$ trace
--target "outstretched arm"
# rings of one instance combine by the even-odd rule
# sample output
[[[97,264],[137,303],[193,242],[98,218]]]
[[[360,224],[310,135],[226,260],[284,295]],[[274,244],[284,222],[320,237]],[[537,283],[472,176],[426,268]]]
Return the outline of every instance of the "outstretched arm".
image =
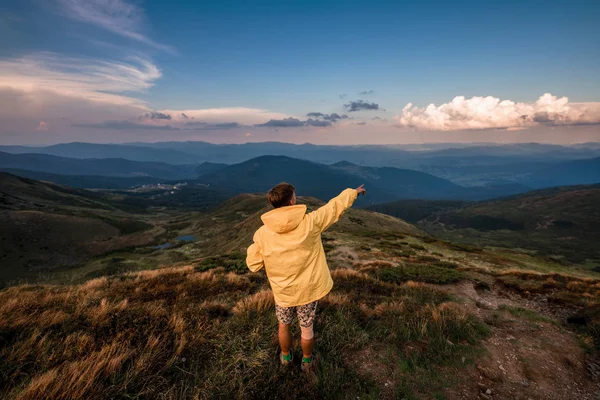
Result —
[[[264,261],[261,249],[259,244],[257,240],[257,234],[256,232],[253,239],[254,243],[248,247],[247,252],[246,263],[248,267],[252,272],[256,272],[260,270],[260,269],[264,267]]]
[[[366,192],[362,185],[356,189],[346,189],[339,195],[331,200],[325,205],[314,211],[308,214],[313,218],[315,228],[321,232],[323,232],[336,222],[337,222],[346,210],[351,207],[359,194]]]

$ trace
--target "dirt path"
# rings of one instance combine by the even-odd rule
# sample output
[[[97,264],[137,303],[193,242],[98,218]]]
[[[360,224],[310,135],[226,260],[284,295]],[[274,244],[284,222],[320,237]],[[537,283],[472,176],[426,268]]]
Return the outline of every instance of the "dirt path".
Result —
[[[555,319],[562,320],[562,313],[534,300],[521,298],[518,294],[508,292],[493,284],[489,290],[476,290],[473,281],[466,281],[455,285],[440,287],[444,291],[463,301],[466,307],[488,323],[492,329],[490,337],[483,343],[487,353],[466,372],[461,384],[449,390],[447,394],[449,399],[584,399],[597,399],[600,394],[600,386],[593,381],[586,369],[586,357],[574,334],[549,318],[525,312],[519,313],[523,309],[531,310],[544,315],[552,315]]]

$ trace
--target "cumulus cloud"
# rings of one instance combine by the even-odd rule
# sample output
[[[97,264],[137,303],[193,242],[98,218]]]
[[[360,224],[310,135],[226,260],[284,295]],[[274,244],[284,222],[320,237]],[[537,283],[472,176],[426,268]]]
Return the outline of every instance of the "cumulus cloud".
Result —
[[[316,119],[312,119],[310,118],[306,120],[305,123],[307,126],[322,127],[327,127],[332,125],[332,123],[331,121]]]
[[[158,112],[153,111],[149,113],[146,113],[138,118],[142,120],[144,119],[157,120],[171,120],[172,116],[169,114]]]
[[[265,123],[259,124],[255,124],[255,126],[259,126],[277,128],[302,127],[304,126],[321,127],[329,127],[341,120],[350,118],[346,115],[340,115],[336,113],[327,114],[319,112],[310,112],[305,115],[310,118],[305,120],[301,120],[293,117],[289,117],[281,119],[272,119]]]
[[[508,100],[501,100],[492,96],[484,97],[473,97],[468,99],[463,96],[457,96],[450,102],[437,106],[433,104],[422,108],[409,103],[403,109],[401,115],[395,117],[399,126],[433,130],[443,130],[447,131],[456,130],[502,128],[508,128],[514,130],[546,125],[583,125],[600,124],[600,103],[570,103],[567,97],[558,98],[547,92],[534,103],[515,102]]]
[[[355,101],[351,101],[347,104],[344,105],[347,111],[352,112],[354,112],[364,110],[379,110],[380,108],[378,104],[374,103],[366,102],[362,100],[359,100]]]
[[[143,9],[136,5],[123,0],[57,0],[59,7],[59,12],[72,19],[78,21],[93,25],[111,32],[140,42],[158,49],[173,53],[174,49],[169,46],[155,42],[142,33],[146,24],[146,17]]]
[[[281,119],[272,119],[262,124],[256,124],[256,126],[273,127],[301,127],[306,125],[306,122],[292,117]]]
[[[366,91],[362,91],[357,94],[361,95],[371,95],[375,93],[375,91],[373,90],[364,90]]]
[[[311,112],[307,114],[306,113],[307,117],[313,118],[320,119],[331,122],[336,122],[343,119],[347,119],[349,118],[346,114],[340,115],[336,113],[326,114],[318,112]]]

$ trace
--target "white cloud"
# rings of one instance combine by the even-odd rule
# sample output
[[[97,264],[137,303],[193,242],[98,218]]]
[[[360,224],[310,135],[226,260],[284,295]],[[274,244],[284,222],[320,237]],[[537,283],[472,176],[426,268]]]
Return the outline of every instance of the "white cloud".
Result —
[[[450,103],[446,103],[439,106],[432,104],[424,108],[414,106],[411,102],[403,108],[401,115],[395,117],[399,126],[412,127],[429,130],[442,130],[446,131],[475,129],[506,128],[513,130],[544,125],[577,125],[600,124],[600,103],[570,103],[567,97],[558,98],[546,92],[534,103],[514,102],[510,100],[503,100],[493,97],[474,97],[467,99],[463,96],[457,96]]]
[[[127,62],[67,57],[53,53],[39,53],[16,58],[0,59],[0,134],[19,131],[30,132],[43,120],[55,132],[59,132],[70,126],[78,129],[129,130],[141,131],[146,127],[148,131],[165,130],[208,130],[241,129],[273,119],[283,119],[288,115],[257,108],[238,107],[174,110],[157,110],[130,93],[143,92],[151,88],[161,76],[161,72],[151,61],[141,58],[131,58]],[[45,128],[41,125],[38,130]]]
[[[144,11],[139,7],[122,0],[57,0],[63,13],[72,19],[91,24],[120,35],[146,44],[158,49],[167,51],[174,52],[172,47],[155,42],[142,33],[146,19]]]
[[[141,100],[122,94],[124,92],[142,92],[152,87],[157,79],[161,77],[161,72],[151,61],[141,58],[133,58],[128,62],[107,61],[94,59],[65,57],[54,53],[40,53],[17,58],[0,60],[0,116],[11,109],[10,116],[32,113],[48,112],[62,104],[71,104],[74,109],[80,109],[81,105],[76,104],[83,102],[88,106],[90,102],[101,110],[102,106],[114,109],[121,106],[120,114],[135,114],[148,110],[147,105]],[[12,107],[19,102],[19,107]],[[63,108],[69,111],[69,106]]]
[[[174,122],[189,122],[190,120],[197,124],[202,122],[213,123],[229,122],[234,121],[242,125],[250,125],[263,123],[271,119],[279,119],[287,117],[288,115],[261,109],[242,107],[224,107],[222,108],[196,109],[176,110],[160,110],[161,113],[171,115]]]

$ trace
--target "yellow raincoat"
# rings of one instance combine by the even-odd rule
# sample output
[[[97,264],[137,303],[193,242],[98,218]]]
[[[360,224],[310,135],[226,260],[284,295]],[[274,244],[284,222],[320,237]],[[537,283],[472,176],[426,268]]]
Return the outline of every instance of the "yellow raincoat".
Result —
[[[264,225],[255,232],[252,245],[247,249],[246,263],[251,271],[256,272],[264,266],[273,292],[276,304],[283,307],[299,306],[321,299],[331,290],[333,283],[327,263],[321,239],[321,233],[338,221],[340,217],[356,200],[358,192],[354,189],[347,189],[314,212],[306,213],[306,205],[298,205],[281,207],[268,212],[261,216]]]

